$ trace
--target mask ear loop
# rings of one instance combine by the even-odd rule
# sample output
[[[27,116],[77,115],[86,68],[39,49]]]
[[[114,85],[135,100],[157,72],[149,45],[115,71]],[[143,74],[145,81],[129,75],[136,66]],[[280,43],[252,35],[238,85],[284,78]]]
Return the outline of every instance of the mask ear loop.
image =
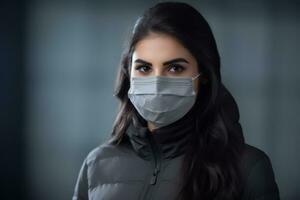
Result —
[[[193,80],[197,79],[201,74],[202,76],[202,73],[200,73],[194,77],[192,77],[192,81]]]
[[[199,77],[199,76],[203,74],[201,72],[194,77],[192,77],[192,81],[193,81]],[[195,89],[192,90],[195,92]]]

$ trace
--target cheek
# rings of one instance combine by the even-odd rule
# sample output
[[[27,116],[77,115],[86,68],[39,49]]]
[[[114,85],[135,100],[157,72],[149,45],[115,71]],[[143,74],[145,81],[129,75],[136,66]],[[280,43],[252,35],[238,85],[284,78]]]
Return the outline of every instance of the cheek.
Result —
[[[194,82],[193,80],[193,87],[197,95],[199,89],[199,85],[197,84],[199,84],[199,80],[197,78]]]
[[[128,72],[129,70],[129,73],[130,77],[134,77],[138,75],[136,70],[134,70],[134,67],[130,66]]]
[[[134,73],[133,67],[131,65],[128,69],[130,75],[133,75]]]

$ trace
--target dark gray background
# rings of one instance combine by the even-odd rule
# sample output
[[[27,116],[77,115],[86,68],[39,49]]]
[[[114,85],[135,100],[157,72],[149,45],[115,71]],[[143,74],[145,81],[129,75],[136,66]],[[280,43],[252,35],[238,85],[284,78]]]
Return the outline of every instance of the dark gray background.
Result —
[[[16,128],[18,144],[9,147],[18,149],[10,152],[22,156],[21,163],[10,157],[7,162],[14,161],[15,169],[23,178],[20,187],[29,199],[71,199],[80,166],[87,153],[103,141],[110,133],[117,109],[117,100],[112,96],[116,73],[125,41],[136,19],[145,9],[160,1],[48,1],[33,1],[22,3],[20,11],[18,6],[14,7],[23,17],[17,18],[20,26],[15,39],[21,39],[19,45],[23,50],[19,57],[22,62],[10,64],[20,70],[14,80],[23,87],[20,88],[13,84],[15,91],[14,95],[17,108],[11,109],[17,114],[21,114],[20,129]],[[189,3],[201,12],[210,24],[216,39],[221,58],[221,70],[223,81],[238,103],[241,123],[247,143],[260,148],[268,154],[272,162],[276,180],[278,184],[282,200],[293,200],[300,199],[300,161],[299,150],[300,98],[299,37],[300,33],[299,18],[299,1],[237,0],[218,1],[214,0],[200,0],[198,1],[183,1]],[[14,75],[13,67],[3,71]]]

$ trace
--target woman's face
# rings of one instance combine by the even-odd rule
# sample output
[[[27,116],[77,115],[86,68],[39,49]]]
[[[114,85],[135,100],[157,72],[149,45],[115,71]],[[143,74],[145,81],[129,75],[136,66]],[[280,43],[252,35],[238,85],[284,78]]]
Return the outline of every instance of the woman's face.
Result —
[[[145,38],[138,42],[135,47],[132,57],[131,69],[130,73],[132,77],[160,76],[185,77],[195,77],[199,73],[196,60],[188,50],[183,46],[174,38],[168,35],[159,33],[153,33],[153,32]],[[198,92],[198,85],[199,77],[193,81],[193,85],[196,93]]]

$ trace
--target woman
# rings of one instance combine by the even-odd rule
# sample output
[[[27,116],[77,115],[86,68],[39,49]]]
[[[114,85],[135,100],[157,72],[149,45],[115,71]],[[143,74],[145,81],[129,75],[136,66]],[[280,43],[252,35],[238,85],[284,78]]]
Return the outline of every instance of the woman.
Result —
[[[120,199],[131,200],[146,199],[163,200],[183,199],[188,200],[196,199],[209,200],[232,200],[236,199],[249,200],[279,200],[279,193],[269,157],[261,150],[245,143],[241,127],[239,123],[239,114],[236,102],[222,83],[220,72],[220,60],[215,40],[208,23],[197,10],[185,3],[171,2],[163,2],[151,7],[136,21],[128,46],[123,55],[117,80],[116,91],[116,96],[120,101],[120,109],[114,124],[111,139],[91,151],[84,160],[76,185],[73,200],[97,199],[114,200]]]

